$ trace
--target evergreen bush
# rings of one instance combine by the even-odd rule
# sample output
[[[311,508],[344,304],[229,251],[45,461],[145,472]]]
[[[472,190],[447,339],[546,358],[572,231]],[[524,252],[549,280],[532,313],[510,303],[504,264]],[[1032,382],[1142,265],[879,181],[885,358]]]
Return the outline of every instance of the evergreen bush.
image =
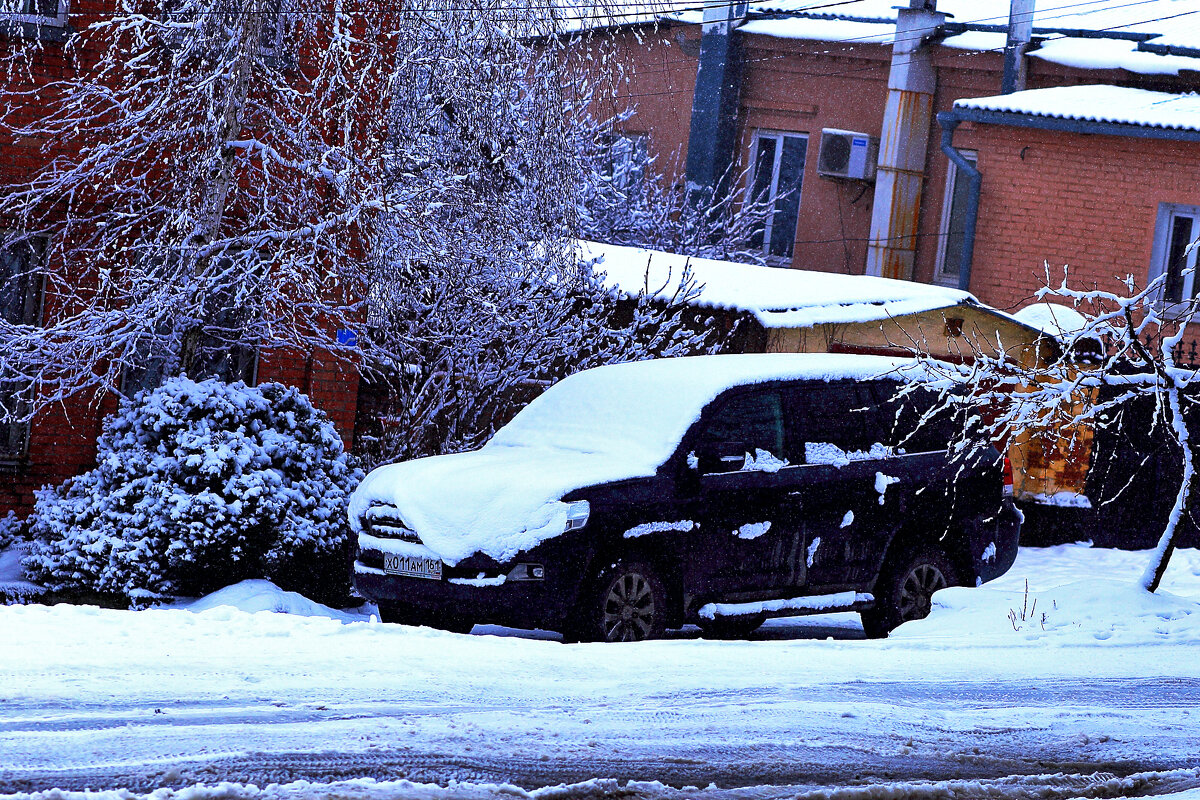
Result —
[[[255,387],[213,379],[197,382],[179,376],[123,402],[98,439],[97,467],[60,485],[39,490],[28,529],[34,545],[22,564],[31,578],[56,591],[89,592],[118,597],[136,605],[167,596],[199,596],[244,579],[264,577],[319,601],[332,602],[349,596],[351,541],[346,515],[347,498],[363,474],[350,459],[333,424],[298,389],[270,383]]]

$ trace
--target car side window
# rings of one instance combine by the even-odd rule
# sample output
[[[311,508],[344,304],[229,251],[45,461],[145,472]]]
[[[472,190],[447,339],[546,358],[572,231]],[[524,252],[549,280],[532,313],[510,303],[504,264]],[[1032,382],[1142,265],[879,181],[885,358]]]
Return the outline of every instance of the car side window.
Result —
[[[887,427],[884,441],[889,445],[909,453],[943,451],[957,438],[962,424],[962,410],[954,403],[952,398],[945,398],[930,390],[917,388],[903,391],[901,386],[888,382],[880,382],[875,388],[880,411],[879,418]]]
[[[790,395],[790,412],[794,426],[794,438],[803,444],[804,462],[809,463],[839,463],[849,453],[869,453],[873,446],[882,442],[875,397],[868,385],[847,383],[842,384],[810,385],[796,388]]]
[[[783,401],[780,392],[773,390],[738,393],[724,401],[706,421],[697,442],[697,451],[702,455],[700,468],[702,472],[730,471],[744,468],[750,463],[741,457],[747,454],[761,462],[760,451],[774,459],[784,459]],[[724,465],[703,463],[714,459]],[[738,454],[734,450],[745,451]]]

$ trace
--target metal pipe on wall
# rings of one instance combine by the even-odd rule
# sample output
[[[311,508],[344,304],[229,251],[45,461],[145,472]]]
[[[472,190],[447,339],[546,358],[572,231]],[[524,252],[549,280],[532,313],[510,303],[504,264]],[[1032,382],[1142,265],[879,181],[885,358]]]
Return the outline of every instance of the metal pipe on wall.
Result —
[[[933,102],[937,79],[930,52],[930,42],[942,29],[947,15],[937,11],[935,0],[912,0],[910,7],[898,9],[897,26],[889,77],[889,89],[882,130],[866,268],[867,275],[912,280],[917,242],[917,232],[928,141],[931,130]]]

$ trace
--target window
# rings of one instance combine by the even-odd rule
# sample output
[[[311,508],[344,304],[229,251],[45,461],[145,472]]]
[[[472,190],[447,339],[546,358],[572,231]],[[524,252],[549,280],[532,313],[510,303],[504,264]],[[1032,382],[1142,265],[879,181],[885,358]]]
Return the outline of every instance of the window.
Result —
[[[719,459],[729,462],[733,469],[740,469],[745,453],[755,456],[760,449],[778,458],[784,458],[784,441],[782,399],[778,391],[758,391],[737,395],[725,401],[713,416],[707,422],[700,435],[697,448],[702,453],[728,451],[729,459]],[[702,472],[724,471],[730,467],[714,468],[701,463]],[[736,444],[736,452],[728,447]]]
[[[820,386],[808,385],[792,390],[789,405],[797,439],[807,444],[812,443],[830,444],[845,452],[869,451],[874,443],[883,441],[878,417],[872,410],[876,402],[870,386],[864,383],[846,383]]]
[[[752,246],[761,249],[770,259],[789,263],[793,253],[808,138],[805,134],[762,131],[754,133],[752,152],[752,168],[750,191],[750,200],[768,205],[771,209],[763,228],[752,240]]]
[[[610,179],[616,188],[627,191],[637,189],[642,185],[648,160],[647,137],[641,134],[615,134],[608,144],[603,171],[604,176]]]
[[[282,55],[285,33],[284,0],[163,0],[163,14],[165,19],[172,22],[190,22],[201,16],[216,21],[226,29],[232,30],[238,27],[242,15],[257,14],[262,16],[259,32],[259,53],[269,61]],[[187,35],[185,28],[180,28],[172,35],[171,42],[176,46],[181,46]]]
[[[40,323],[42,310],[43,280],[36,270],[44,252],[44,242],[37,239],[4,245],[4,233],[0,231],[0,315],[6,323],[14,325],[36,325]],[[0,380],[0,419],[20,418],[28,412],[32,385],[26,380]],[[0,460],[12,460],[24,455],[28,441],[29,427],[27,422],[0,421]]]
[[[962,266],[962,250],[967,210],[967,199],[969,182],[952,161],[949,165],[939,240],[939,247],[934,278],[934,282],[945,286],[958,287]],[[974,166],[977,162],[977,152],[962,151],[962,156]]]
[[[68,8],[68,0],[0,0],[0,33],[41,39],[61,41],[65,39]]]
[[[1180,303],[1190,301],[1196,297],[1197,291],[1194,272],[1197,264],[1197,248],[1192,246],[1200,237],[1200,207],[1163,203],[1159,207],[1149,280],[1162,280],[1157,295],[1161,303]]]

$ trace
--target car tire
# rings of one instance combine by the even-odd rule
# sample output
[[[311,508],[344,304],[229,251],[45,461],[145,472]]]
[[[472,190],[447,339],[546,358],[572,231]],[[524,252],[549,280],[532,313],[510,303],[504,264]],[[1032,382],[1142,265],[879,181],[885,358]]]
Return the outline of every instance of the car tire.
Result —
[[[884,638],[897,627],[906,622],[925,618],[930,614],[933,592],[956,584],[956,576],[952,565],[943,550],[931,545],[924,545],[905,552],[884,566],[875,587],[875,606],[860,613],[864,630],[868,638]]]
[[[400,604],[389,604],[380,602],[378,606],[380,620],[385,623],[430,627],[455,633],[470,633],[475,624],[458,616]]]
[[[766,614],[760,613],[756,614],[732,617],[717,617],[711,620],[702,618],[697,620],[697,624],[705,638],[722,640],[745,639],[760,627],[766,620]]]
[[[564,641],[603,642],[627,642],[661,638],[665,631],[668,612],[668,595],[664,584],[651,566],[644,561],[619,561],[601,572],[580,604],[574,623],[564,637]]]

